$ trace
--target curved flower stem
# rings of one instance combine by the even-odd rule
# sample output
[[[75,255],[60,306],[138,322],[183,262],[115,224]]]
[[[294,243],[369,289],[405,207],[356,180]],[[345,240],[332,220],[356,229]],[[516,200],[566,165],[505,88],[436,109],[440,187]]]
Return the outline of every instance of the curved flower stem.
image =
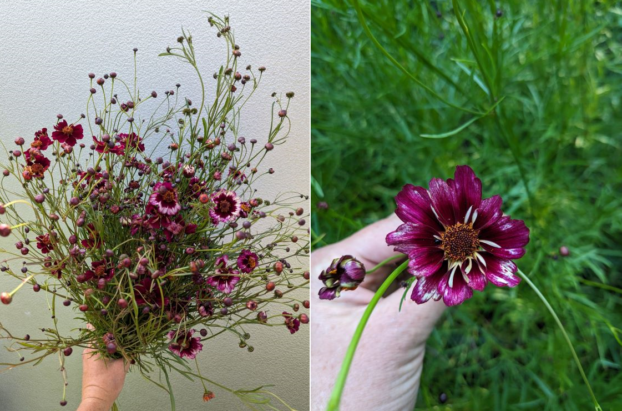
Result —
[[[574,359],[579,369],[581,375],[588,389],[595,407],[596,411],[603,411],[597,400],[590,384],[585,373],[571,341],[562,323],[554,310],[545,297],[528,277],[525,273],[518,269],[518,273],[522,279],[524,279],[542,301],[553,317],[560,329],[570,349]]]
[[[389,275],[376,292],[370,302],[367,306],[356,329],[346,353],[341,369],[337,377],[334,388],[327,406],[327,411],[338,411],[341,398],[352,361],[359,342],[366,325],[375,307],[380,299],[389,287],[396,279],[408,266],[408,259]]]
[[[377,270],[387,264],[397,259],[404,258],[405,258],[405,254],[400,254],[388,258],[384,260],[375,266],[370,270],[366,271],[366,274],[369,274]]]

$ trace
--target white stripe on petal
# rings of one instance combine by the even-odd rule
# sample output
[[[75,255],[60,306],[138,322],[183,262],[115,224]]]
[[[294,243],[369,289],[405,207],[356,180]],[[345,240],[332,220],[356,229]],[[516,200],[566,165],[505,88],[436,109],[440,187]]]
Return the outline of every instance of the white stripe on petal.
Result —
[[[469,274],[472,268],[472,260],[473,262],[472,258],[469,258],[468,261],[468,267],[467,265],[465,272],[466,270],[466,274]]]
[[[486,266],[486,262],[484,258],[479,253],[475,253],[475,255],[480,262],[484,265],[485,268]]]
[[[454,265],[454,266],[450,274],[450,278],[449,279],[448,284],[450,288],[453,288],[453,284],[454,276],[457,266],[458,265]]]
[[[438,221],[440,221],[439,217],[436,211],[432,205],[431,204],[431,208]]]
[[[501,246],[491,241],[485,240],[481,240],[480,238],[479,242],[482,243],[489,245],[496,248],[501,248]]]
[[[464,223],[467,224],[471,213],[472,211],[473,206],[470,206],[470,207],[467,212],[465,218]]]
[[[472,218],[472,223],[474,224],[478,216],[478,212],[476,209],[473,213]]]
[[[462,274],[463,277],[466,283],[469,284],[470,282],[470,281],[466,273],[461,270]]]

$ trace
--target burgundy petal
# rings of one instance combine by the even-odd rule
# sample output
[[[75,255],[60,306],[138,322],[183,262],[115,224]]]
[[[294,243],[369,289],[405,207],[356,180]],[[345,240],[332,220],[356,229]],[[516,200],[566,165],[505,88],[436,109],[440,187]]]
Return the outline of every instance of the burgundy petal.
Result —
[[[421,277],[417,279],[412,291],[411,298],[414,301],[418,304],[422,304],[426,302],[431,299],[437,300],[440,299],[441,295],[438,291],[438,285],[443,276],[442,272],[436,272],[438,274],[426,277]]]
[[[435,247],[436,245],[434,235],[438,235],[438,232],[428,226],[420,225],[416,225],[412,223],[406,223],[399,226],[396,231],[389,233],[386,238],[387,244],[395,246],[395,251],[406,253],[415,248],[426,247]]]
[[[482,246],[488,251],[494,254],[508,254],[499,249],[511,250],[512,249],[519,249],[525,246],[529,241],[529,230],[522,220],[514,220],[507,216],[503,216],[493,224],[480,232],[479,237]],[[486,241],[494,243],[493,245],[485,243]],[[520,253],[511,253],[515,255]],[[518,257],[509,257],[512,258],[520,258]],[[494,244],[498,245],[497,248]]]
[[[319,292],[319,298],[321,299],[332,300],[337,297],[337,289],[333,288],[322,287]]]
[[[486,277],[483,273],[478,270],[477,262],[473,261],[471,263],[471,268],[468,274],[466,272],[467,267],[469,266],[468,261],[464,261],[461,267],[462,272],[466,275],[469,281],[468,286],[475,290],[479,291],[483,291],[487,283]]]
[[[357,285],[362,282],[366,274],[365,266],[356,259],[349,259],[344,261],[341,265],[344,271],[341,279],[342,285],[353,283]]]
[[[453,191],[447,182],[441,179],[433,178],[430,182],[429,187],[429,191],[433,206],[441,223],[446,227],[456,224],[456,219],[454,215],[454,198]]]
[[[445,274],[440,281],[438,290],[442,294],[444,303],[448,306],[452,306],[461,304],[466,300],[472,297],[474,291],[467,284],[459,271],[458,267],[454,273],[452,287],[449,286],[449,281],[451,276],[450,273]]]
[[[482,201],[482,184],[480,179],[478,178],[470,167],[465,165],[466,166],[457,166],[455,171],[454,180],[448,180],[449,185],[454,188],[454,199],[457,210],[455,210],[456,218],[458,222],[463,222],[468,211],[472,206],[472,212],[479,207]]]
[[[514,287],[520,283],[521,279],[514,274],[517,270],[517,266],[510,260],[498,258],[488,253],[481,253],[486,262],[486,278],[495,285],[501,287],[505,286],[510,287]]]
[[[440,268],[443,263],[444,257],[443,251],[438,248],[425,247],[423,248],[413,249],[408,255],[409,258],[408,271],[412,274],[418,277],[423,276],[429,276],[435,273]]]
[[[478,209],[476,210],[478,214],[474,223],[474,228],[477,230],[482,230],[488,227],[497,221],[502,215],[501,207],[502,205],[502,200],[500,196],[496,195],[486,199],[484,199],[481,203]]]
[[[402,221],[407,222],[420,224],[428,226],[434,229],[442,229],[441,225],[431,209],[431,200],[427,190],[422,187],[415,186],[408,184],[403,187],[396,197],[396,203],[397,205],[396,214]]]

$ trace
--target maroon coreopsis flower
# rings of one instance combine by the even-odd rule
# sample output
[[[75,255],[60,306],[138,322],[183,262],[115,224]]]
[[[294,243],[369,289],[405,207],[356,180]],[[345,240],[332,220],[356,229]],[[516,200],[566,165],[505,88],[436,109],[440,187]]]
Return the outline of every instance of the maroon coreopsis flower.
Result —
[[[91,248],[98,248],[102,245],[102,241],[93,223],[89,223],[86,227],[88,234],[88,238],[81,241],[82,246],[88,249]]]
[[[188,190],[188,195],[189,195],[193,197],[199,197],[203,191],[205,186],[206,186],[206,182],[202,181],[196,177],[192,177],[189,181]]]
[[[285,324],[291,334],[293,334],[299,330],[300,325],[300,321],[290,313],[284,311],[282,314],[285,320]]]
[[[110,261],[104,259],[97,261],[93,261],[91,264],[91,270],[86,271],[83,278],[85,282],[86,281],[92,280],[98,283],[98,287],[101,283],[102,288],[109,281],[114,277],[115,271],[114,267]]]
[[[482,291],[489,281],[497,286],[515,287],[521,280],[515,274],[517,267],[512,260],[522,257],[529,239],[529,230],[521,220],[514,220],[501,212],[502,199],[498,196],[482,199],[482,184],[469,166],[458,166],[453,180],[431,179],[429,190],[407,184],[396,197],[397,208],[396,214],[404,223],[387,236],[387,244],[395,246],[395,250],[407,254],[409,261],[408,271],[418,278],[411,297],[418,305],[431,299],[438,300],[442,298],[446,305],[451,306],[459,304],[473,296],[473,290]]]
[[[50,239],[50,234],[43,234],[45,235],[37,236],[36,239],[37,243],[37,247],[41,252],[42,254],[46,254],[50,253],[53,249],[54,248],[52,243]]]
[[[132,218],[127,221],[127,222],[130,227],[131,236],[132,235],[136,235],[144,226],[145,222],[142,216],[138,215],[139,214],[135,214],[130,217]]]
[[[201,317],[208,317],[212,316],[214,311],[212,302],[214,299],[211,289],[205,289],[197,292],[196,298],[196,302],[197,310]]]
[[[78,140],[83,138],[83,129],[81,125],[68,124],[66,120],[63,120],[53,127],[55,131],[52,134],[52,139],[61,143],[65,143],[72,147],[76,144]]]
[[[258,263],[258,255],[249,250],[243,250],[237,260],[237,265],[241,272],[245,273],[249,273],[253,271],[257,267]]]
[[[58,261],[54,261],[54,262],[49,268],[51,275],[52,275],[59,279],[62,277],[62,270],[66,268],[66,263],[64,262]]]
[[[194,329],[185,331],[181,330],[169,332],[168,337],[172,341],[168,348],[177,355],[182,358],[195,359],[196,355],[202,350],[203,346],[200,342],[200,337],[192,337],[195,331]]]
[[[123,133],[118,134],[121,150],[121,154],[123,154],[123,151],[128,147],[135,149],[140,152],[144,152],[145,148],[144,144],[142,142],[142,138],[134,133],[127,134]]]
[[[252,210],[252,207],[249,202],[241,202],[240,207],[239,216],[242,218],[246,218],[248,217],[248,213]]]
[[[47,171],[50,166],[50,160],[45,157],[41,155],[33,155],[30,149],[25,152],[25,157],[27,161],[27,164],[24,168],[22,175],[27,182],[33,178],[43,178],[45,171]]]
[[[214,206],[210,211],[210,216],[215,224],[230,221],[239,215],[240,211],[240,201],[235,192],[229,191],[223,189],[213,194],[212,199]]]
[[[330,300],[339,297],[342,290],[355,290],[365,277],[366,271],[364,265],[349,254],[333,260],[328,268],[322,271],[319,278],[324,284],[319,293],[319,298]]]
[[[134,285],[134,298],[138,306],[147,305],[154,305],[158,307],[167,306],[169,303],[169,298],[164,296],[162,293],[161,287],[151,277],[147,276],[141,280],[138,284]]]
[[[156,208],[159,213],[164,215],[171,216],[175,215],[181,210],[181,206],[178,200],[177,190],[168,182],[155,184],[153,193],[149,198],[149,205]]]
[[[188,224],[184,221],[182,216],[177,216],[176,220],[171,220],[170,218],[166,218],[158,220],[160,224],[165,230],[165,236],[169,242],[173,241],[173,237],[182,234],[192,234],[196,232],[197,226],[196,224]],[[151,226],[157,225],[153,217],[150,221]]]
[[[35,133],[35,139],[31,144],[31,148],[41,151],[45,150],[52,144],[52,140],[50,138],[47,133],[47,128],[43,128]]]
[[[247,178],[245,174],[240,170],[234,167],[229,167],[229,175],[232,180],[233,181],[237,184],[241,184],[247,181]]]
[[[94,135],[93,139],[95,147],[95,151],[99,153],[106,153],[108,152],[113,153],[119,155],[123,155],[124,153],[124,148],[120,145],[113,145],[113,147],[110,147],[106,142],[98,140]]]
[[[216,269],[216,275],[208,277],[207,282],[210,286],[214,287],[223,293],[228,294],[232,292],[235,286],[239,281],[240,279],[238,270],[231,269],[228,265],[228,256],[225,255],[218,258],[215,263]]]

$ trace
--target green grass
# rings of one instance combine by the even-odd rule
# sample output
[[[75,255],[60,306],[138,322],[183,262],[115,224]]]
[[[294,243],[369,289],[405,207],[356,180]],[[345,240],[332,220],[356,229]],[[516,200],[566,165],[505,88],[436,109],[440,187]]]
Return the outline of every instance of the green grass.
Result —
[[[354,1],[313,0],[312,19],[313,162],[314,202],[327,201],[329,210],[316,209],[312,218],[317,247],[337,240],[394,211],[394,196],[405,182],[426,186],[431,177],[450,178],[456,165],[469,164],[483,181],[485,196],[502,195],[505,213],[525,220],[532,232],[526,256],[517,262],[548,298],[565,325],[603,410],[622,410],[622,165],[622,8],[609,1],[502,1],[502,17],[497,17],[497,1],[360,1],[362,19],[357,16]],[[489,288],[461,306],[447,311],[430,340],[416,409],[491,410],[593,410],[591,399],[559,329],[534,292],[524,282],[514,290]],[[568,245],[572,255],[558,259],[559,246]],[[443,407],[437,399],[442,391],[450,398]]]

